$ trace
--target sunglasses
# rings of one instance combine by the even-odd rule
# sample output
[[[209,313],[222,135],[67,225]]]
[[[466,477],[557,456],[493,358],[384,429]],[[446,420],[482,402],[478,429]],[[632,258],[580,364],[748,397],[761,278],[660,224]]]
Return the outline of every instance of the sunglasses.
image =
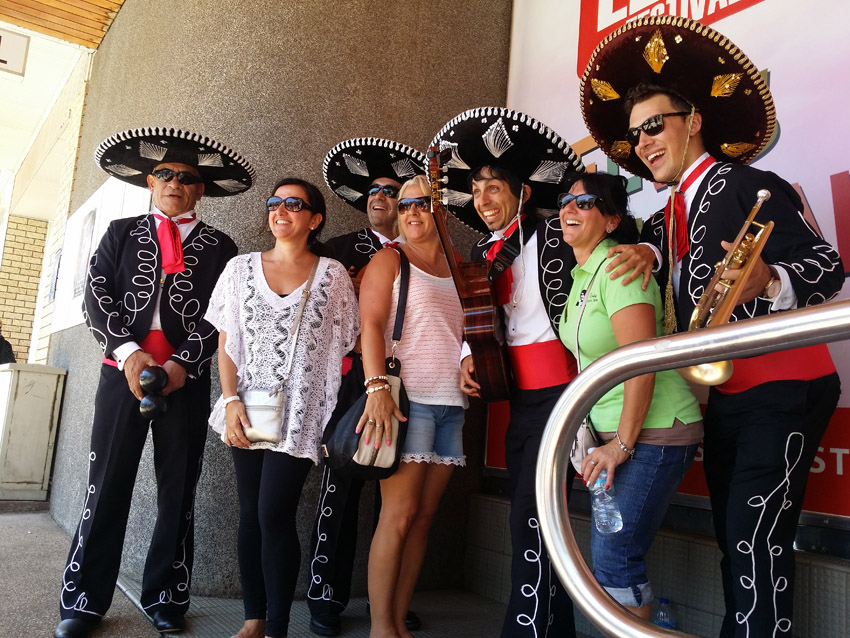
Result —
[[[202,178],[188,171],[182,171],[176,172],[167,168],[153,170],[152,175],[162,181],[167,183],[171,181],[176,177],[181,185],[191,185],[203,182]]]
[[[312,207],[302,199],[297,197],[292,197],[282,198],[275,196],[271,196],[266,201],[266,205],[269,212],[272,212],[278,210],[282,204],[288,212],[298,212],[305,208],[310,211],[312,211]]]
[[[663,118],[671,116],[687,116],[691,114],[689,110],[686,112],[681,112],[663,113],[655,115],[645,120],[643,123],[636,127],[629,128],[626,133],[626,139],[632,146],[636,146],[639,142],[641,130],[649,136],[655,136],[661,133],[664,128],[664,123]]]
[[[419,212],[426,212],[430,211],[431,203],[431,198],[427,196],[411,198],[404,198],[398,201],[398,212],[406,212],[414,205]]]
[[[561,193],[557,199],[557,206],[559,210],[565,207],[574,201],[580,210],[590,210],[596,205],[597,201],[602,201],[602,198],[596,195],[590,194],[582,194],[576,195],[568,193]]]
[[[385,197],[394,199],[398,196],[399,189],[391,185],[382,185],[377,183],[370,186],[367,192],[369,196],[373,196],[377,194],[382,191]]]

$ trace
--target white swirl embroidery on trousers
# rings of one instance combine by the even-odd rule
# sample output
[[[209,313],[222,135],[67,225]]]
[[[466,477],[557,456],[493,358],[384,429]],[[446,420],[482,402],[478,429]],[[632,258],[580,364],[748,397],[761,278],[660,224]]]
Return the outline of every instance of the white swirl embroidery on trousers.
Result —
[[[749,618],[755,610],[758,603],[758,594],[756,586],[756,550],[763,549],[764,559],[769,560],[773,598],[773,607],[775,622],[774,632],[787,633],[791,631],[791,619],[780,615],[775,596],[777,592],[784,591],[788,585],[788,576],[775,574],[774,557],[781,555],[783,547],[771,544],[771,536],[777,525],[781,515],[791,507],[793,503],[787,498],[790,487],[790,476],[799,463],[803,453],[805,438],[801,432],[792,432],[786,440],[785,453],[785,473],[782,481],[766,496],[757,495],[750,498],[746,504],[750,507],[761,510],[750,541],[739,541],[735,548],[739,552],[745,555],[749,554],[752,567],[751,576],[741,576],[738,583],[746,590],[752,590],[753,594],[752,605],[746,613],[740,611],[735,613],[735,620],[740,625],[745,625],[749,636]],[[769,514],[768,507],[774,500],[778,501],[775,506],[775,515],[766,534],[763,548],[756,547],[756,539],[764,521],[765,516]]]
[[[321,575],[314,570],[316,564],[325,564],[329,563],[329,557],[321,552],[326,550],[320,549],[328,539],[327,533],[322,531],[322,522],[330,519],[333,515],[333,509],[325,504],[328,495],[337,492],[337,486],[331,482],[331,472],[327,464],[324,468],[320,491],[320,498],[317,506],[316,523],[317,543],[310,567],[310,581],[307,596],[310,600],[322,600],[340,603],[333,599],[334,592],[332,584],[324,583]],[[316,593],[314,588],[320,588],[320,593]]]
[[[69,581],[67,577],[69,573],[78,573],[82,565],[75,559],[85,543],[85,536],[83,532],[84,523],[90,519],[92,513],[89,507],[89,500],[96,489],[91,482],[91,467],[97,458],[95,452],[90,452],[88,473],[86,482],[88,485],[85,499],[77,532],[76,544],[63,573],[62,584],[62,589],[60,593],[60,604],[63,609],[77,611],[101,617],[101,613],[87,610],[88,601],[85,590],[77,593],[77,586],[75,582]],[[66,593],[77,594],[70,603],[66,603]]]
[[[537,579],[536,583],[525,583],[521,585],[520,591],[524,597],[532,600],[533,604],[533,608],[531,615],[527,614],[520,614],[516,616],[516,621],[519,626],[529,626],[532,630],[533,636],[537,637],[537,629],[535,624],[537,617],[539,605],[539,601],[538,592],[541,584],[542,576],[542,564],[541,560],[542,550],[542,541],[539,529],[539,521],[535,518],[531,518],[527,521],[530,529],[536,530],[537,540],[537,549],[526,549],[523,554],[523,557],[528,563],[537,564]]]

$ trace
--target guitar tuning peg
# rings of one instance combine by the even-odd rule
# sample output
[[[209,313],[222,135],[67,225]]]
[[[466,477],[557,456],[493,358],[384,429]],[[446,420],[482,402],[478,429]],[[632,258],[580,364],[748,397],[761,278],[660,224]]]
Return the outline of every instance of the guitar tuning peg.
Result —
[[[448,184],[449,183],[449,179],[448,176],[441,177],[439,181],[444,184]]]

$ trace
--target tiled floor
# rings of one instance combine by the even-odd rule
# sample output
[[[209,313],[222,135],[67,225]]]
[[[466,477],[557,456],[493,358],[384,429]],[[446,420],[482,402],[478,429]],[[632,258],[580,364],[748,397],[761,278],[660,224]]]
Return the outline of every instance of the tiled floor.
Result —
[[[506,606],[471,592],[458,590],[418,592],[414,597],[412,606],[423,621],[423,628],[415,633],[418,638],[490,638],[499,634]],[[168,634],[188,638],[228,638],[242,626],[242,600],[207,598],[193,595],[191,608],[187,616],[187,631],[179,634]],[[370,625],[365,609],[365,598],[352,599],[347,611],[343,615],[343,637],[348,638],[368,638]],[[290,638],[313,637],[308,628],[310,616],[306,601],[296,601],[293,606],[289,630]],[[121,577],[118,584],[124,593],[138,606],[140,584]]]

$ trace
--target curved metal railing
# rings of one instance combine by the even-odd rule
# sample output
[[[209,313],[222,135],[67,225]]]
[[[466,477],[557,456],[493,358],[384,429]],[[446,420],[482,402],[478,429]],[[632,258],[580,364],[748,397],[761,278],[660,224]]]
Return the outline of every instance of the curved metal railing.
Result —
[[[596,581],[579,551],[569,520],[566,498],[566,477],[571,445],[581,421],[598,399],[614,386],[634,376],[693,364],[758,355],[764,353],[850,338],[850,301],[841,301],[698,331],[634,343],[611,352],[587,367],[567,388],[556,404],[545,429],[537,464],[536,485],[538,513],[544,539],[554,566],[574,602],[591,622],[605,635],[616,638],[657,638],[690,635],[660,628],[643,621],[628,612],[611,598]]]

